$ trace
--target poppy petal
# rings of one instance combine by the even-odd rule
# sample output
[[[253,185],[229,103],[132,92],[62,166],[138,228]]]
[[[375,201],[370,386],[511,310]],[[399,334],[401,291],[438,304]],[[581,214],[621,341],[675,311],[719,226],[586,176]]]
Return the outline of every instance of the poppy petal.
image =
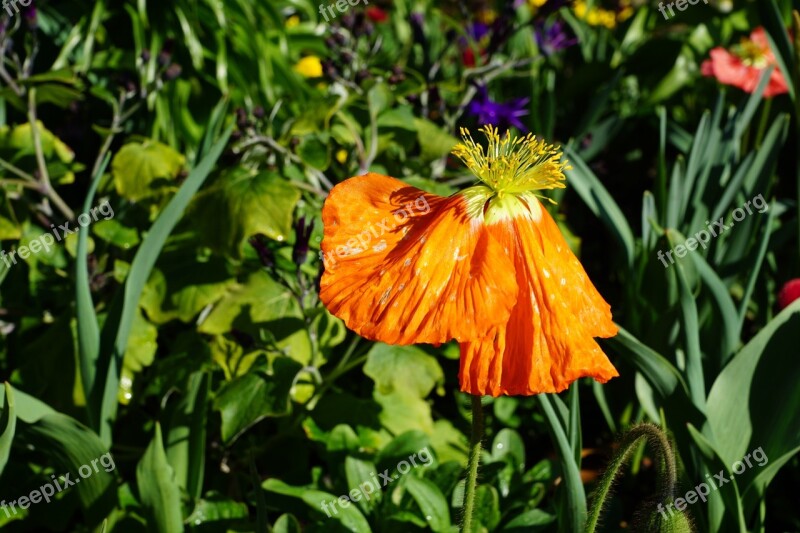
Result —
[[[506,248],[512,250],[519,289],[517,301],[507,324],[496,327],[480,341],[462,342],[460,379],[462,391],[477,395],[527,395],[562,391],[578,378],[590,376],[603,383],[618,374],[593,337],[611,337],[618,331],[611,318],[610,308],[592,284],[579,261],[570,250],[555,222],[534,196],[528,195],[523,200],[527,214],[488,226],[490,233]]]
[[[494,326],[507,322],[517,291],[512,260],[489,234],[483,222],[467,215],[465,198],[460,193],[446,198],[427,193],[393,178],[376,174],[368,174],[343,181],[332,190],[323,208],[324,238],[322,243],[325,271],[321,281],[320,298],[331,312],[345,321],[348,327],[364,337],[392,344],[430,343],[437,344],[456,339],[460,341],[481,338]]]

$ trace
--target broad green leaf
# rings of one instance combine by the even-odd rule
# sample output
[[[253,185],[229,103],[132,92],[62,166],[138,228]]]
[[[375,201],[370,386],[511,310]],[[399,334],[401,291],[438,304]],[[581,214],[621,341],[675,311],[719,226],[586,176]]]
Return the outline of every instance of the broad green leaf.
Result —
[[[313,510],[320,514],[322,520],[337,520],[346,528],[354,533],[372,533],[368,523],[359,510],[349,501],[345,501],[346,505],[341,504],[339,498],[329,493],[314,489],[290,486],[274,477],[265,481],[262,485],[263,489],[271,492],[300,499]]]
[[[133,142],[122,147],[114,157],[111,164],[113,177],[117,193],[127,199],[135,202],[158,193],[158,189],[166,183],[171,185],[185,164],[185,158],[169,146],[153,140],[147,140],[143,142]]]
[[[299,522],[292,514],[282,514],[275,522],[272,527],[272,533],[303,533]]]
[[[73,479],[78,476],[82,480],[72,488],[77,492],[88,524],[98,524],[109,514],[116,504],[115,477],[114,473],[116,466],[113,458],[96,434],[79,422],[70,417],[55,411],[46,404],[16,388],[12,394],[17,421],[15,434],[48,458],[48,465],[52,466],[58,473],[70,473]],[[81,469],[85,465],[92,468],[92,473],[84,478]],[[0,395],[0,409],[6,410],[6,395]]]
[[[198,527],[202,530],[204,528],[219,528],[219,530],[229,530],[233,529],[244,520],[248,519],[250,515],[248,507],[245,503],[231,499],[226,498],[221,495],[212,493],[197,501],[191,515],[185,520],[186,524]]]
[[[356,458],[348,455],[345,460],[345,471],[347,482],[347,486],[352,499],[365,515],[369,515],[381,501],[382,493],[380,489],[376,490],[368,488],[366,484],[371,484],[376,471],[376,467],[374,463],[361,459]]]
[[[441,532],[448,531],[451,525],[448,503],[441,491],[436,485],[428,480],[411,475],[404,478],[405,482],[405,487],[411,495],[421,510],[422,516],[426,521],[431,530],[435,532]]]
[[[426,398],[435,387],[441,387],[444,382],[443,372],[437,360],[420,349],[412,346],[392,346],[377,342],[370,351],[363,369],[364,373],[375,381],[376,391],[382,394],[389,394],[395,391],[402,391],[414,394],[421,398]]]
[[[230,288],[228,294],[220,300],[199,326],[200,333],[221,335],[236,329],[259,339],[263,330],[269,333],[276,341],[278,347],[284,350],[287,355],[304,364],[309,364],[311,356],[311,347],[302,312],[296,300],[288,290],[270,278],[266,272],[259,271],[249,276],[244,284]]]
[[[708,397],[707,414],[710,431],[707,435],[726,464],[731,465],[756,449],[761,449],[770,460],[780,458],[800,446],[800,393],[797,383],[800,379],[800,368],[796,363],[797,332],[800,328],[800,301],[796,301],[780,313],[739,352],[731,360],[715,381]],[[772,480],[757,468],[749,468],[739,477],[739,484],[746,489],[758,477],[758,493]]]
[[[142,504],[146,514],[148,531],[156,531],[160,533],[184,532],[180,489],[173,470],[169,463],[164,449],[160,424],[156,423],[154,436],[144,455],[137,466],[136,477]]]
[[[323,171],[327,169],[330,164],[331,159],[330,154],[330,135],[323,133],[314,133],[305,136],[297,147],[297,153],[303,162],[312,167]],[[282,181],[279,183],[286,183]]]
[[[503,533],[532,533],[549,531],[552,524],[556,521],[556,517],[540,509],[532,509],[521,514],[515,517],[506,524],[500,531]]]
[[[497,490],[494,486],[487,484],[478,485],[476,492],[475,513],[475,520],[489,531],[495,531],[497,526],[501,519],[500,504],[500,498]]]
[[[286,357],[279,357],[274,362],[271,374],[261,370],[252,370],[246,374],[226,384],[218,394],[214,402],[214,408],[222,414],[222,440],[227,443],[236,439],[249,428],[264,418],[284,416],[290,413],[291,407],[289,395],[294,378],[302,367],[298,362]]]
[[[194,244],[184,242],[160,254],[157,266],[152,272],[143,291],[140,304],[154,323],[161,324],[177,319],[185,323],[193,322],[204,309],[222,299],[236,284],[229,271],[226,261],[222,257],[202,255]]]
[[[440,158],[450,153],[451,151],[459,141],[434,123],[426,119],[416,118],[414,121],[414,126],[417,131],[418,139],[421,149],[420,158],[425,161],[429,161]]]
[[[373,395],[375,400],[381,407],[380,420],[382,425],[393,434],[397,435],[407,431],[419,430],[430,436],[434,430],[434,423],[430,405],[425,399],[421,398],[414,392],[400,389],[396,389],[390,393],[383,394],[376,390]]]
[[[30,122],[11,127],[5,126],[0,127],[0,150],[12,150],[17,153],[15,157],[22,155],[33,155],[35,151],[33,139],[33,133]],[[36,122],[40,137],[43,156],[48,160],[55,156],[60,162],[69,163],[74,160],[74,152],[64,143],[50,131],[46,129],[41,121],[37,120]]]
[[[493,461],[509,461],[513,466],[515,471],[523,472],[525,467],[525,450],[523,441],[518,432],[508,428],[503,428],[496,435],[489,450],[491,454]]]
[[[106,242],[122,249],[127,250],[139,244],[140,240],[138,232],[135,228],[127,227],[117,220],[111,219],[99,221],[92,225],[92,232],[100,239]]]
[[[241,259],[243,243],[251,236],[259,233],[278,241],[284,241],[289,238],[292,228],[292,216],[294,208],[301,196],[297,188],[275,172],[266,171],[258,172],[239,167],[224,173],[214,186],[199,195],[192,209],[193,216],[198,226],[198,232],[211,248]]]
[[[4,217],[0,216],[0,241],[13,240],[18,240],[22,235],[21,228],[10,220]]]

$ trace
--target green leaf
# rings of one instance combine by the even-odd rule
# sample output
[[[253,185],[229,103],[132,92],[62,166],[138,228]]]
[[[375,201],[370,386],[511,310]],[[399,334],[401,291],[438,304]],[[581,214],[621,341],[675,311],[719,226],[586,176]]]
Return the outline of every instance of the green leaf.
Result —
[[[523,441],[518,432],[508,428],[503,428],[496,435],[489,450],[492,456],[493,461],[508,461],[514,468],[514,470],[520,473],[524,471],[525,463],[525,450]]]
[[[376,391],[382,394],[389,394],[397,390],[405,391],[416,395],[421,398],[426,398],[435,387],[441,387],[444,382],[444,374],[437,360],[420,349],[412,346],[392,346],[377,342],[369,352],[363,369],[364,373],[375,381]]]
[[[709,436],[725,464],[731,465],[756,449],[761,449],[771,461],[785,455],[800,446],[800,393],[797,384],[800,380],[800,368],[796,363],[797,332],[800,328],[800,301],[796,301],[767,324],[730,362],[715,380],[708,397],[707,414],[710,432]],[[777,471],[773,469],[768,476],[758,468],[754,467],[737,476],[740,486],[747,488],[750,483],[757,483],[757,492],[761,493]],[[746,516],[753,509],[745,509]]]
[[[233,328],[259,338],[262,329],[267,330],[276,341],[278,346],[289,356],[305,365],[309,363],[311,358],[311,347],[301,309],[292,294],[285,288],[270,278],[266,272],[258,271],[250,276],[244,284],[231,287],[227,295],[218,302],[198,328],[201,333],[221,335],[227,333]]]
[[[484,527],[487,531],[495,531],[501,517],[499,495],[494,486],[488,484],[478,485],[476,492],[475,513],[475,520]]]
[[[207,402],[209,390],[209,373],[197,371],[190,375],[180,400],[173,405],[168,432],[166,451],[169,463],[173,466],[179,486],[192,498],[199,499],[202,494],[205,465]],[[208,505],[217,505],[210,502],[206,499]],[[193,513],[197,515],[197,507]],[[195,523],[188,519],[188,523]]]
[[[222,438],[225,443],[233,441],[252,426],[264,418],[284,416],[290,413],[291,406],[289,395],[295,377],[303,366],[288,357],[279,357],[274,361],[272,374],[262,370],[254,370],[226,384],[214,400],[214,408],[222,413]]]
[[[331,160],[330,152],[329,148],[330,144],[330,135],[323,133],[314,133],[304,136],[297,148],[297,153],[303,162],[312,167],[322,171],[326,170],[330,164]]]
[[[5,395],[4,407],[0,416],[0,475],[2,475],[9,458],[12,443],[15,435],[16,423],[17,420],[12,386],[6,382],[4,385],[4,397]]]
[[[555,411],[550,394],[541,394],[537,396],[545,414],[547,424],[557,449],[565,483],[562,489],[565,493],[564,503],[559,510],[559,524],[560,530],[569,531],[583,531],[587,513],[586,496],[580,474],[580,464],[576,464],[571,446],[564,427]]]
[[[92,232],[101,240],[125,250],[131,249],[140,243],[138,232],[135,228],[126,227],[120,222],[113,219],[96,222],[92,227]]]
[[[418,141],[421,148],[421,153],[420,158],[424,161],[431,161],[442,157],[450,153],[451,151],[459,141],[454,137],[434,123],[426,119],[414,118],[414,126],[417,131]]]
[[[567,183],[572,186],[589,208],[608,228],[616,237],[624,251],[627,265],[632,267],[634,257],[635,247],[633,233],[623,213],[613,198],[588,166],[573,149],[565,147],[566,155],[574,168],[567,171],[568,179]]]
[[[300,499],[307,505],[315,511],[322,514],[324,520],[335,520],[350,531],[354,533],[372,533],[368,523],[357,507],[353,506],[351,502],[347,501],[345,506],[341,505],[337,497],[329,493],[313,489],[290,486],[275,478],[267,479],[262,485],[262,488],[270,492]],[[326,518],[325,508],[330,515]]]
[[[431,481],[413,476],[408,476],[404,478],[405,482],[405,487],[417,504],[422,512],[422,514],[432,531],[437,532],[448,531],[451,524],[448,504],[446,499],[439,488]]]
[[[160,424],[156,423],[154,436],[144,455],[137,466],[136,477],[142,504],[146,514],[148,530],[163,533],[183,532],[182,504],[179,485],[175,477],[174,472],[167,459],[163,444]]]
[[[193,216],[198,226],[198,232],[212,248],[236,258],[242,258],[242,245],[250,236],[261,233],[269,238],[279,241],[287,240],[292,230],[292,213],[301,195],[295,187],[276,173],[267,171],[258,172],[238,167],[225,173],[215,185],[199,195],[192,209]]]
[[[164,183],[156,180],[165,180],[169,184],[177,177],[185,163],[185,158],[170,147],[157,141],[145,140],[147,141],[130,143],[122,147],[112,160],[112,173],[117,193],[127,199],[135,202],[155,194]]]
[[[556,517],[540,509],[532,509],[521,514],[515,517],[504,526],[501,530],[502,533],[535,533],[539,531],[548,531],[551,525],[556,519]]]
[[[57,412],[41,401],[19,390],[13,390],[13,397],[17,420],[16,434],[28,444],[48,458],[48,464],[60,472],[78,474],[84,465],[94,465],[91,475],[83,479],[73,488],[78,494],[87,524],[98,524],[109,514],[116,504],[115,476],[113,472],[116,467],[113,458],[96,434],[73,418]],[[0,395],[0,408],[5,408],[5,395]]]
[[[757,3],[757,8],[763,25],[767,32],[771,50],[778,51],[774,55],[789,89],[790,96],[794,101],[796,92],[794,70],[797,66],[793,48],[780,10],[775,0],[763,0]]]
[[[248,507],[245,503],[231,499],[226,498],[221,495],[212,493],[196,502],[193,512],[185,521],[186,523],[196,527],[200,530],[207,528],[221,531],[235,529],[236,525],[249,518],[249,511]]]
[[[123,291],[115,296],[101,334],[101,357],[98,361],[97,367],[101,382],[97,384],[91,391],[87,391],[87,404],[93,412],[91,419],[98,425],[103,442],[111,444],[111,425],[116,418],[117,404],[117,396],[123,356],[144,286],[169,235],[182,216],[190,200],[203,183],[216,163],[226,145],[232,129],[228,128],[202,161],[190,173],[186,180],[158,217],[139,248],[130,267]]]
[[[364,491],[366,487],[362,485],[370,482],[376,471],[375,463],[349,456],[345,460],[345,471],[349,493],[352,494],[355,490],[357,494],[362,493],[358,496],[358,501],[353,500],[361,509],[365,515],[371,514],[381,500],[382,495],[382,491],[378,490],[368,496]]]
[[[272,526],[272,533],[303,533],[299,522],[292,514],[282,514]]]

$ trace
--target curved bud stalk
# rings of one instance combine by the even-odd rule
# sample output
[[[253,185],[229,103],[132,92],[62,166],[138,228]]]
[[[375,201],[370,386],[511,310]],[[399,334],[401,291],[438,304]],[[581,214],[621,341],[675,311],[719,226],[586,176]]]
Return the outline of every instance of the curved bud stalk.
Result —
[[[654,452],[658,470],[656,496],[645,503],[637,514],[640,518],[637,530],[662,533],[693,533],[695,529],[688,515],[682,512],[668,515],[658,511],[657,505],[662,502],[669,502],[673,500],[676,484],[676,476],[675,457],[668,439],[664,432],[658,426],[651,424],[641,424],[630,429],[622,438],[619,444],[619,448],[602,477],[594,495],[587,522],[585,532],[594,533],[601,514],[611,494],[611,490],[614,480],[621,474],[623,466],[642,440],[646,440]]]

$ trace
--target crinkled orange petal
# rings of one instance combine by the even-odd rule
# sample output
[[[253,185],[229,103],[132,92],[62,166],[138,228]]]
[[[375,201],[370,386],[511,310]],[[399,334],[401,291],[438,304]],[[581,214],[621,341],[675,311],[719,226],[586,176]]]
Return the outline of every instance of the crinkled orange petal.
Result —
[[[517,291],[511,259],[489,234],[484,223],[467,216],[464,198],[459,194],[446,198],[432,195],[392,178],[375,173],[349,179],[334,187],[323,207],[324,237],[322,247],[325,270],[321,280],[320,299],[332,313],[345,321],[348,327],[364,337],[392,344],[437,343],[481,338],[494,326],[507,322]]]
[[[603,383],[618,374],[593,337],[609,337],[616,334],[617,328],[612,321],[610,308],[588,278],[581,264],[571,251],[553,219],[534,197],[527,199],[529,217],[519,216],[488,226],[493,236],[513,254],[519,294],[508,323],[494,328],[482,341],[461,342],[461,363],[460,376],[461,390],[474,395],[527,395],[562,391],[573,381],[581,377],[589,376]]]

